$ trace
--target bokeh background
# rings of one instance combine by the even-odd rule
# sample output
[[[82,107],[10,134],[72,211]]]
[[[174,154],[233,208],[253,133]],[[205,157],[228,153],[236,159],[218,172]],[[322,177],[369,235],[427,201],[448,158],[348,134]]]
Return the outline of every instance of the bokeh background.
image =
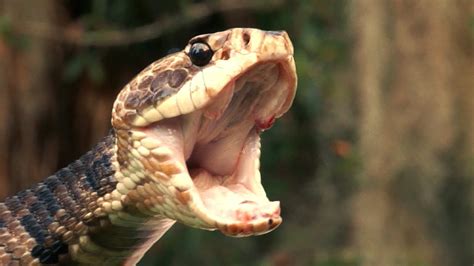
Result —
[[[299,79],[298,92],[292,110],[269,131],[264,133],[262,165],[263,182],[270,198],[282,200],[284,222],[276,231],[263,236],[241,239],[228,238],[217,232],[207,232],[176,225],[148,253],[140,265],[310,265],[325,266],[370,265],[471,265],[474,261],[474,89],[473,76],[474,9],[471,0],[332,0],[272,0],[220,0],[206,1],[106,0],[56,1],[0,0],[0,199],[37,182],[80,156],[110,129],[110,111],[115,96],[123,85],[148,64],[175,49],[181,49],[191,36],[236,27],[254,27],[271,30],[286,30],[294,42]]]

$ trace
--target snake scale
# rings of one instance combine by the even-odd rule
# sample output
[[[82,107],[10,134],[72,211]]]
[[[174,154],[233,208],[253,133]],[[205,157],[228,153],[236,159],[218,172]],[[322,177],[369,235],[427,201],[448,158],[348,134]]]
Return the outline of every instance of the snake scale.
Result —
[[[268,128],[290,108],[295,95],[297,82],[292,43],[285,31],[265,31],[247,28],[235,28],[226,31],[196,36],[190,40],[184,49],[151,63],[120,91],[112,110],[112,128],[109,134],[87,153],[66,167],[47,177],[44,181],[5,199],[0,205],[0,265],[135,265],[147,251],[176,221],[192,227],[208,230],[218,230],[227,235],[240,237],[268,233],[281,223],[279,202],[269,201],[262,186],[259,168],[260,148],[260,133]]]

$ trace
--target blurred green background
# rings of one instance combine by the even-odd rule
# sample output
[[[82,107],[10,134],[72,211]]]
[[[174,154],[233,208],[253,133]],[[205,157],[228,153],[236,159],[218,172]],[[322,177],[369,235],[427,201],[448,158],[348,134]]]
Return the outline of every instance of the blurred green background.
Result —
[[[470,0],[428,0],[292,1],[286,0],[262,1],[232,0],[196,1],[108,0],[54,1],[0,0],[0,198],[33,184],[83,154],[108,131],[113,100],[121,87],[148,64],[175,49],[181,49],[191,36],[236,27],[253,27],[270,30],[287,30],[294,43],[299,82],[297,96],[291,111],[263,136],[262,177],[269,199],[281,200],[284,222],[276,231],[263,236],[240,239],[226,237],[217,232],[207,232],[176,225],[151,249],[139,265],[311,265],[324,266],[371,265],[472,265],[474,258],[474,78],[473,55],[474,25],[473,6]]]

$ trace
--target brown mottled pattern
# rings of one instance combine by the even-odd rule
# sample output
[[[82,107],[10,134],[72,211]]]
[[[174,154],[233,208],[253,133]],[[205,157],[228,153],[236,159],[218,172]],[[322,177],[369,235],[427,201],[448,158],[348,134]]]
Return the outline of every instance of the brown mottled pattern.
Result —
[[[116,128],[129,128],[130,123],[139,115],[141,111],[150,106],[158,106],[164,99],[177,93],[181,87],[181,85],[193,76],[200,69],[191,63],[190,58],[183,54],[179,56],[168,56],[156,61],[137,75],[132,81],[123,88],[118,97],[119,102],[115,107],[117,113],[125,113],[122,117],[118,116],[113,118],[118,121],[114,124]]]
[[[0,265],[26,265],[55,264],[69,261],[68,246],[79,241],[79,237],[99,228],[102,220],[107,220],[98,204],[98,198],[114,189],[117,184],[113,175],[115,171],[110,161],[113,156],[114,136],[111,134],[78,160],[49,177],[43,182],[21,192],[14,196],[6,198],[4,203],[0,203]]]

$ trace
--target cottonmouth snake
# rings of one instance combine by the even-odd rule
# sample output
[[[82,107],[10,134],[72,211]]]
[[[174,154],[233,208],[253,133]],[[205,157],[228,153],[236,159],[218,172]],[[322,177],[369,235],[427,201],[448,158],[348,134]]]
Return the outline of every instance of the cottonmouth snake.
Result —
[[[291,41],[286,33],[244,28],[236,28],[225,31],[193,37],[184,49],[152,63],[123,88],[113,106],[111,132],[90,151],[74,162],[34,186],[6,199],[0,206],[0,265],[39,265],[43,264],[82,265],[135,265],[144,254],[176,221],[192,227],[209,230],[219,230],[229,236],[246,236],[266,233],[276,228],[281,222],[279,202],[269,202],[262,187],[259,169],[260,141],[259,133],[268,128],[289,109],[294,97],[297,82]]]

